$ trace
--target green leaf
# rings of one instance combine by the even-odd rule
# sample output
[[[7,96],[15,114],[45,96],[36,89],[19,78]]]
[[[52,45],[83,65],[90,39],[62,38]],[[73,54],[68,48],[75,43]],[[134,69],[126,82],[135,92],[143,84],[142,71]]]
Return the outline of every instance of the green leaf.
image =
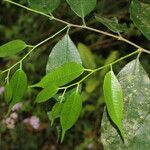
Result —
[[[36,10],[46,13],[48,13],[48,14],[52,12],[59,6],[60,2],[60,0],[28,0],[28,3],[30,7]]]
[[[96,20],[103,24],[104,25],[108,28],[113,32],[118,33],[127,31],[127,27],[126,24],[119,24],[117,18],[115,17],[111,19],[109,19],[99,16],[95,16]]]
[[[80,17],[83,18],[91,12],[96,6],[97,0],[66,0],[70,6],[73,11]]]
[[[63,105],[64,104],[59,102],[55,104],[50,112],[47,113],[48,115],[49,120],[51,121],[51,125],[53,125],[54,120],[60,117]]]
[[[78,118],[80,114],[82,107],[82,101],[81,97],[79,93],[73,92],[67,99],[64,104],[62,110],[60,119],[62,128],[62,136],[61,141],[63,141],[66,131],[72,127],[74,125]]]
[[[78,43],[78,46],[77,46],[82,60],[85,67],[91,69],[95,69],[96,67],[95,59],[94,56],[89,48],[85,45],[81,43]]]
[[[103,88],[104,92],[104,96],[106,105],[108,112],[109,115],[111,119],[118,128],[121,133],[122,137],[124,137],[124,133],[122,125],[123,115],[123,102],[122,89],[120,84],[113,72],[114,71],[111,71],[109,72],[105,75]]]
[[[9,42],[1,46],[0,47],[0,57],[5,57],[13,55],[21,51],[27,47],[26,43],[20,40],[15,40],[10,42]]]
[[[17,103],[21,101],[22,101],[22,99],[27,89],[27,78],[25,73],[22,69],[18,69],[14,74],[11,79],[10,82],[10,87],[11,85],[13,95],[12,96],[12,100],[9,106],[9,112],[10,112],[12,107]]]
[[[10,84],[8,82],[5,86],[4,97],[5,101],[7,104],[11,101],[12,97],[12,88]]]
[[[118,76],[118,80],[119,80],[123,90],[124,98],[124,107],[123,116],[124,114],[123,124],[125,132],[125,139],[124,144],[123,144],[121,139],[116,130],[108,120],[106,113],[104,113],[102,121],[102,132],[101,130],[102,135],[101,137],[104,148],[104,149],[109,150],[148,150],[150,147],[150,94],[150,79],[138,60],[134,60],[130,62],[119,72]]]
[[[59,41],[52,50],[52,52],[50,53],[46,69],[47,71],[48,72],[49,72],[59,67],[65,63],[74,62],[81,64],[82,64],[82,62],[78,51],[76,47],[70,38],[69,35],[65,35],[62,39],[62,40]]]
[[[145,36],[146,37],[150,40],[150,4],[147,4],[141,3],[137,0],[132,0],[130,7],[130,16],[134,24]]]
[[[37,96],[35,102],[37,103],[41,103],[46,101],[54,96],[58,91],[58,87],[52,84],[50,84],[42,90]]]
[[[84,72],[84,67],[83,69],[82,65],[72,62],[68,63],[67,63],[63,65],[57,69],[47,74],[42,78],[40,82],[35,85],[35,86],[39,87],[43,87],[43,88],[50,84],[54,84],[59,87],[60,86],[62,86],[70,82],[78,77]]]

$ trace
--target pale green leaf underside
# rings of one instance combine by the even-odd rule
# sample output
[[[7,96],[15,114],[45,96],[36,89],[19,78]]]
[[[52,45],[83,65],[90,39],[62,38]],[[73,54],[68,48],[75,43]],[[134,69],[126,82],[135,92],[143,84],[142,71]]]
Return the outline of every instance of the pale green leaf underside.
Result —
[[[123,137],[123,129],[122,125],[123,115],[123,102],[122,89],[120,84],[113,72],[114,71],[111,71],[109,72],[105,75],[103,88],[105,101],[108,112],[109,115],[111,119],[118,128],[120,131]]]
[[[54,11],[59,5],[60,4],[60,0],[28,0],[28,3],[30,7],[36,10],[46,13],[50,13]]]
[[[60,86],[64,85],[70,82],[75,79],[79,76],[84,72],[84,67],[83,69],[82,65],[72,62],[65,64],[53,71],[48,73],[42,78],[40,82],[35,85],[39,87],[43,87],[43,88],[50,84],[54,84],[59,87]]]
[[[130,16],[134,24],[145,36],[146,37],[150,40],[150,4],[147,4],[141,3],[137,0],[133,0],[131,3],[130,10]]]
[[[49,56],[49,58],[47,64],[46,71],[48,72],[52,71],[57,68],[66,63],[72,62],[76,62],[77,63],[82,64],[82,62],[78,51],[76,47],[70,38],[69,35],[65,35],[62,39],[62,40],[59,41],[52,50]]]
[[[107,113],[104,113],[102,123],[102,135],[101,139],[104,146],[104,150],[149,150],[150,146],[150,114],[150,79],[141,65],[138,60],[133,60],[124,67],[120,72],[118,76],[118,78],[121,84],[123,89],[124,99],[124,108],[123,117],[124,115],[123,124],[125,132],[125,141],[124,145],[123,143],[115,128],[111,125],[106,114]]]
[[[61,124],[62,128],[62,137],[61,141],[63,141],[65,133],[65,132],[73,126],[77,120],[80,114],[82,107],[82,101],[81,97],[79,93],[73,92],[66,100],[63,106],[60,119]]]
[[[15,54],[21,51],[27,47],[26,43],[24,41],[18,40],[15,40],[11,41],[1,46],[0,47],[0,57],[7,57]]]
[[[97,1],[98,0],[67,0],[67,1],[71,8],[79,17],[83,18],[87,15],[95,8]]]
[[[107,27],[113,32],[118,33],[127,31],[127,27],[126,24],[119,24],[117,18],[108,19],[100,16],[95,16],[96,20],[98,21]]]

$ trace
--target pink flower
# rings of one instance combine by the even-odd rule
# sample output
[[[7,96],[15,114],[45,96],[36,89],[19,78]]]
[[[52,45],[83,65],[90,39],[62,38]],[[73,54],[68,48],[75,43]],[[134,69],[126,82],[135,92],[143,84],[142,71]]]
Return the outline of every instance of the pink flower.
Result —
[[[30,124],[34,129],[38,129],[40,126],[40,122],[39,118],[35,116],[31,116],[30,118],[23,119],[25,120],[22,122]]]
[[[2,95],[4,91],[4,87],[0,87],[0,95]]]
[[[38,129],[40,125],[40,121],[38,117],[34,116],[33,115],[30,119],[30,124],[34,129]]]
[[[22,108],[22,103],[21,102],[16,104],[15,104],[12,109],[12,111],[16,111]]]

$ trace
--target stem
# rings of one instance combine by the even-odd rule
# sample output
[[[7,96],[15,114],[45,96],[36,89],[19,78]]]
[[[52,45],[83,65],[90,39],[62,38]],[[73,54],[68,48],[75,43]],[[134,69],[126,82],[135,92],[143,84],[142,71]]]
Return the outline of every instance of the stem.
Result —
[[[20,4],[10,0],[3,0],[5,1],[12,4],[27,10],[41,15],[45,16],[49,18],[51,18],[51,16],[37,10],[35,10]]]
[[[32,9],[25,6],[17,3],[10,0],[3,0],[9,3],[13,4],[20,7],[32,12],[37,13],[44,16],[49,18],[50,20],[54,20],[61,23],[68,25],[71,27],[79,28],[88,30],[102,34],[107,36],[112,37],[116,39],[127,43],[139,49],[142,49],[142,52],[144,52],[148,54],[150,54],[150,51],[145,49],[134,43],[124,38],[124,37],[113,34],[100,30],[96,29],[83,25],[79,25],[70,23],[63,20],[57,18],[53,16],[45,14],[45,13]]]
[[[35,49],[43,44],[53,38],[59,34],[67,28],[69,27],[67,26],[65,26],[65,27],[54,34],[46,39],[42,41],[33,47],[22,59],[9,68],[1,72],[3,73],[8,72],[13,68],[19,64],[21,64],[24,60],[25,59],[32,53]]]
[[[105,68],[112,66],[117,63],[125,59],[134,55],[138,53],[141,53],[141,51],[139,48],[138,50],[131,53],[127,55],[122,57],[111,63],[98,68],[97,69],[91,70],[91,72],[84,77],[79,81],[68,86],[59,88],[60,89],[67,89],[76,85],[79,85],[81,83],[90,76],[96,72],[97,72]]]

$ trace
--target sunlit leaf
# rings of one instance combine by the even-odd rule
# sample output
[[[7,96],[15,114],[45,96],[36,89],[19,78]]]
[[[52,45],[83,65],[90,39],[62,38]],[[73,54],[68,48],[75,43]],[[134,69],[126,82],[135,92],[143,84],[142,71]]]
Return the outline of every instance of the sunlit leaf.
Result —
[[[118,133],[114,127],[108,120],[106,113],[104,113],[102,123],[102,137],[101,137],[104,148],[104,149],[109,150],[148,150],[150,146],[150,114],[150,79],[138,60],[134,60],[130,62],[119,72],[118,76],[118,80],[119,80],[123,90],[124,100],[123,123],[125,134],[125,139],[124,144],[122,141]]]
[[[59,5],[60,4],[60,0],[28,0],[28,3],[30,7],[36,10],[46,13],[50,13],[54,11]]]
[[[82,62],[78,51],[76,47],[70,38],[69,35],[65,35],[62,39],[62,40],[59,41],[52,50],[49,56],[49,57],[46,69],[48,73],[49,72],[52,71],[57,68],[66,63],[72,62],[76,62],[77,63],[82,64]]]
[[[150,40],[150,4],[140,3],[139,0],[132,0],[130,8],[130,16],[135,26]]]
[[[66,0],[70,6],[73,11],[80,17],[83,18],[87,15],[95,8],[97,1],[98,0]]]
[[[48,85],[53,83],[54,84],[57,86],[61,86],[66,84],[70,82],[78,77],[83,73],[84,69],[82,66],[82,65],[72,62],[70,63],[65,64],[53,71],[45,75],[38,84],[34,85],[40,87],[46,87]]]
[[[5,57],[13,55],[21,51],[27,47],[26,43],[20,40],[15,40],[10,42],[9,42],[1,46],[0,47],[0,57]]]
[[[62,136],[61,141],[63,141],[66,131],[69,129],[74,125],[78,118],[80,114],[82,107],[82,101],[81,97],[79,93],[73,92],[67,99],[64,104],[62,109],[60,121],[61,121],[62,131]]]
[[[115,18],[109,19],[99,16],[95,16],[96,20],[98,21],[110,29],[111,31],[116,33],[123,32],[127,31],[127,27],[126,24],[119,24],[117,18],[113,17]]]
[[[60,117],[63,105],[63,103],[57,102],[53,107],[51,111],[47,113],[48,115],[49,120],[51,121],[51,126],[53,124],[54,120]]]
[[[104,92],[104,96],[106,105],[108,112],[109,115],[111,119],[118,128],[120,131],[122,135],[123,138],[124,136],[122,124],[123,116],[123,102],[122,89],[120,84],[113,72],[114,71],[109,71],[111,72],[108,72],[105,76],[103,88]]]
[[[95,69],[96,68],[96,64],[95,61],[94,56],[89,48],[85,45],[81,43],[78,43],[78,49],[82,60],[85,67],[91,69]]]
[[[52,84],[50,84],[42,90],[37,96],[35,102],[37,103],[41,103],[46,101],[54,96],[58,91],[58,87]]]

